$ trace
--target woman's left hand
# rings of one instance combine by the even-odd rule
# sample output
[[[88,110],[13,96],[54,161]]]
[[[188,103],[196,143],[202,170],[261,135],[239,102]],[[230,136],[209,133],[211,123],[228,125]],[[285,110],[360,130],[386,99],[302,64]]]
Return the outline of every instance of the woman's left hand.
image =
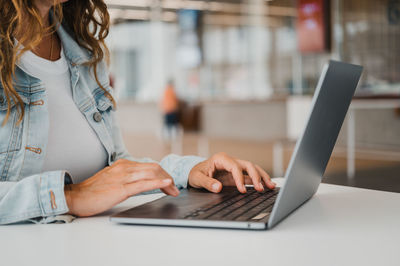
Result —
[[[231,186],[235,185],[241,193],[245,193],[246,189],[245,184],[253,184],[255,189],[260,192],[264,190],[265,186],[269,189],[274,189],[276,185],[275,183],[271,181],[270,176],[259,166],[247,161],[233,158],[226,154],[221,152],[214,155],[207,160],[200,163],[193,167],[189,174],[188,182],[190,186],[197,188],[204,188],[212,192],[217,193],[221,191],[223,186]],[[226,171],[231,174],[223,174],[218,175],[217,171]]]

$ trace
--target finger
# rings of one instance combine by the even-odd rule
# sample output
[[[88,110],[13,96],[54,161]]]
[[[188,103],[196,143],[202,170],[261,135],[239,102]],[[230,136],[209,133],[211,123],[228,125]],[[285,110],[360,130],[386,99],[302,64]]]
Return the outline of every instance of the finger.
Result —
[[[172,182],[170,186],[164,187],[166,188],[161,189],[161,191],[168,195],[175,197],[179,195],[180,193],[179,189],[175,186],[173,182]]]
[[[173,178],[158,164],[156,163],[150,163],[148,164],[144,164],[144,167],[148,169],[147,171],[151,171],[149,172],[155,177],[162,178],[171,179],[171,185],[164,188],[162,190],[165,194],[176,197],[176,195],[177,197],[180,193],[179,189],[175,186]]]
[[[244,179],[243,170],[236,164],[232,166],[231,170],[230,170],[234,179],[236,185],[238,189],[241,193],[246,193],[247,191],[244,184]]]
[[[242,160],[236,160],[242,168],[244,168],[250,177],[254,186],[257,191],[264,191],[264,188],[261,182],[261,176],[259,172],[255,167],[255,165],[250,162]]]
[[[136,171],[129,175],[128,176],[126,180],[127,183],[132,183],[144,180],[161,179],[170,179],[172,184],[162,189],[162,193],[163,192],[168,195],[173,196],[178,196],[180,193],[179,189],[175,186],[173,179],[167,173],[163,173],[166,171],[158,171],[154,170],[154,168],[146,166],[144,166],[136,169]]]
[[[216,172],[215,164],[212,163],[209,167],[208,171],[208,175],[209,177],[213,177]]]
[[[125,184],[124,186],[126,190],[128,195],[131,196],[144,192],[157,189],[161,189],[171,185],[172,180],[170,179],[154,179],[150,180],[142,180],[132,183]]]
[[[159,165],[154,163],[141,163],[130,167],[126,170],[130,173],[126,175],[125,182],[130,183],[138,181],[143,179],[164,178],[169,178],[173,180],[171,176]]]
[[[244,175],[245,185],[253,185],[253,182],[249,175],[245,174]]]
[[[235,161],[228,156],[225,156],[220,159],[217,159],[215,162],[216,168],[219,170],[225,170],[231,172],[236,185],[238,189],[241,193],[246,193],[246,189],[244,185],[244,181],[243,170],[236,161]]]
[[[139,163],[135,164],[132,164],[126,165],[126,169],[124,169],[126,172],[126,182],[133,182],[138,181],[141,179],[146,179],[153,178],[153,175],[167,177],[162,173],[162,169],[159,165],[152,163]]]
[[[155,163],[140,163],[130,167],[126,170],[131,173],[126,176],[125,181],[127,183],[132,183],[137,182],[141,180],[162,179],[171,179],[171,185],[160,190],[168,195],[174,196],[178,196],[180,193],[179,189],[176,187],[172,178],[159,164]]]
[[[223,186],[234,186],[236,185],[232,175],[233,174],[229,172],[224,170],[225,171],[216,171],[212,178],[214,178],[220,182],[221,182]],[[250,177],[247,173],[244,173],[244,184],[247,185],[252,185],[253,183],[253,182]]]
[[[155,178],[154,173],[150,170],[148,169],[144,169],[136,168],[135,171],[131,172],[131,173],[126,175],[125,178],[125,183],[133,183],[142,180],[148,180],[153,179]]]
[[[164,174],[160,172],[160,173],[155,172],[153,169],[145,169],[137,168],[135,172],[132,172],[126,175],[124,179],[124,183],[131,183],[136,182],[142,180],[148,180],[156,178],[163,179],[171,179],[172,181],[172,177],[167,174],[167,175]]]
[[[204,188],[211,192],[217,193],[221,191],[222,189],[222,183],[215,179],[206,175],[199,171],[195,172],[192,179],[191,186],[198,188]]]
[[[272,182],[270,177],[260,166],[256,165],[255,166],[262,178],[264,182],[269,189],[274,189],[276,187],[276,183]]]

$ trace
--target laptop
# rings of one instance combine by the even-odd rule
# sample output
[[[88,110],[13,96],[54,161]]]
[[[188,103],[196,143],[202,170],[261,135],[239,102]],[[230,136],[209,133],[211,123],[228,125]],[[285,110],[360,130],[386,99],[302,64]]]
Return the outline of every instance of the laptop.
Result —
[[[247,193],[242,194],[237,191],[236,187],[224,187],[220,193],[216,194],[200,189],[191,188],[182,190],[178,197],[165,197],[111,216],[111,221],[124,224],[176,226],[244,229],[259,230],[268,229],[273,227],[312,197],[316,192],[324,173],[362,72],[361,66],[335,61],[330,61],[324,67],[315,91],[312,103],[312,108],[305,128],[302,135],[297,142],[287,170],[285,174],[283,187],[258,193],[254,188],[248,188]]]

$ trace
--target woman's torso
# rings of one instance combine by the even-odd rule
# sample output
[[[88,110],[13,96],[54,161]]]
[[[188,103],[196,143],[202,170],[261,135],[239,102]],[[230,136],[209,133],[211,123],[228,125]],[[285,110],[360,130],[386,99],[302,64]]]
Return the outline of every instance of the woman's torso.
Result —
[[[113,104],[96,82],[90,69],[82,63],[88,60],[88,53],[84,50],[60,27],[58,33],[64,47],[65,59],[68,69],[68,75],[63,75],[63,82],[69,84],[69,91],[64,85],[64,90],[46,90],[46,79],[35,78],[34,73],[29,74],[20,67],[16,67],[15,80],[15,86],[25,105],[25,115],[21,123],[17,123],[19,117],[16,108],[12,108],[8,123],[0,129],[0,180],[16,181],[33,174],[65,165],[61,170],[68,170],[68,160],[71,165],[79,161],[78,166],[85,166],[85,163],[91,160],[90,156],[97,157],[96,162],[93,166],[91,172],[112,162],[115,157],[115,148],[112,136],[112,126],[111,111]],[[105,65],[101,62],[98,66],[98,74],[100,83],[109,93],[113,93],[109,86]],[[4,120],[7,108],[4,92],[0,85],[0,121]],[[88,153],[84,152],[85,145],[91,146],[92,150]],[[92,173],[81,171],[81,177],[86,177]],[[55,147],[55,143],[63,138],[64,142]],[[78,142],[81,147],[75,145],[71,148],[71,142]],[[68,103],[63,101],[63,97],[69,97]],[[80,139],[83,130],[86,136]],[[61,93],[62,97],[54,94]],[[92,143],[88,143],[88,137]],[[69,128],[70,132],[65,133]],[[97,154],[93,154],[95,150]]]
[[[103,146],[92,129],[84,116],[76,106],[72,98],[71,83],[71,77],[67,62],[63,50],[61,50],[60,58],[56,61],[50,61],[42,58],[29,51],[23,54],[18,64],[19,67],[28,74],[41,80],[46,91],[49,126],[48,133],[48,138],[42,170],[42,172],[60,170],[60,169],[68,171],[72,178],[74,183],[78,183],[86,179],[105,167],[107,163],[107,154]]]

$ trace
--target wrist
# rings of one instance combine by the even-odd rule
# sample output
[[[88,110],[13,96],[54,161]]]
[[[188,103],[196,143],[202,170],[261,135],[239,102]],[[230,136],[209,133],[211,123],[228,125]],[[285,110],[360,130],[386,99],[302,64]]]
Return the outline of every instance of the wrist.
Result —
[[[64,193],[67,206],[69,210],[68,213],[69,214],[73,215],[74,214],[73,209],[72,191],[72,184],[66,184],[68,185],[64,185]]]

